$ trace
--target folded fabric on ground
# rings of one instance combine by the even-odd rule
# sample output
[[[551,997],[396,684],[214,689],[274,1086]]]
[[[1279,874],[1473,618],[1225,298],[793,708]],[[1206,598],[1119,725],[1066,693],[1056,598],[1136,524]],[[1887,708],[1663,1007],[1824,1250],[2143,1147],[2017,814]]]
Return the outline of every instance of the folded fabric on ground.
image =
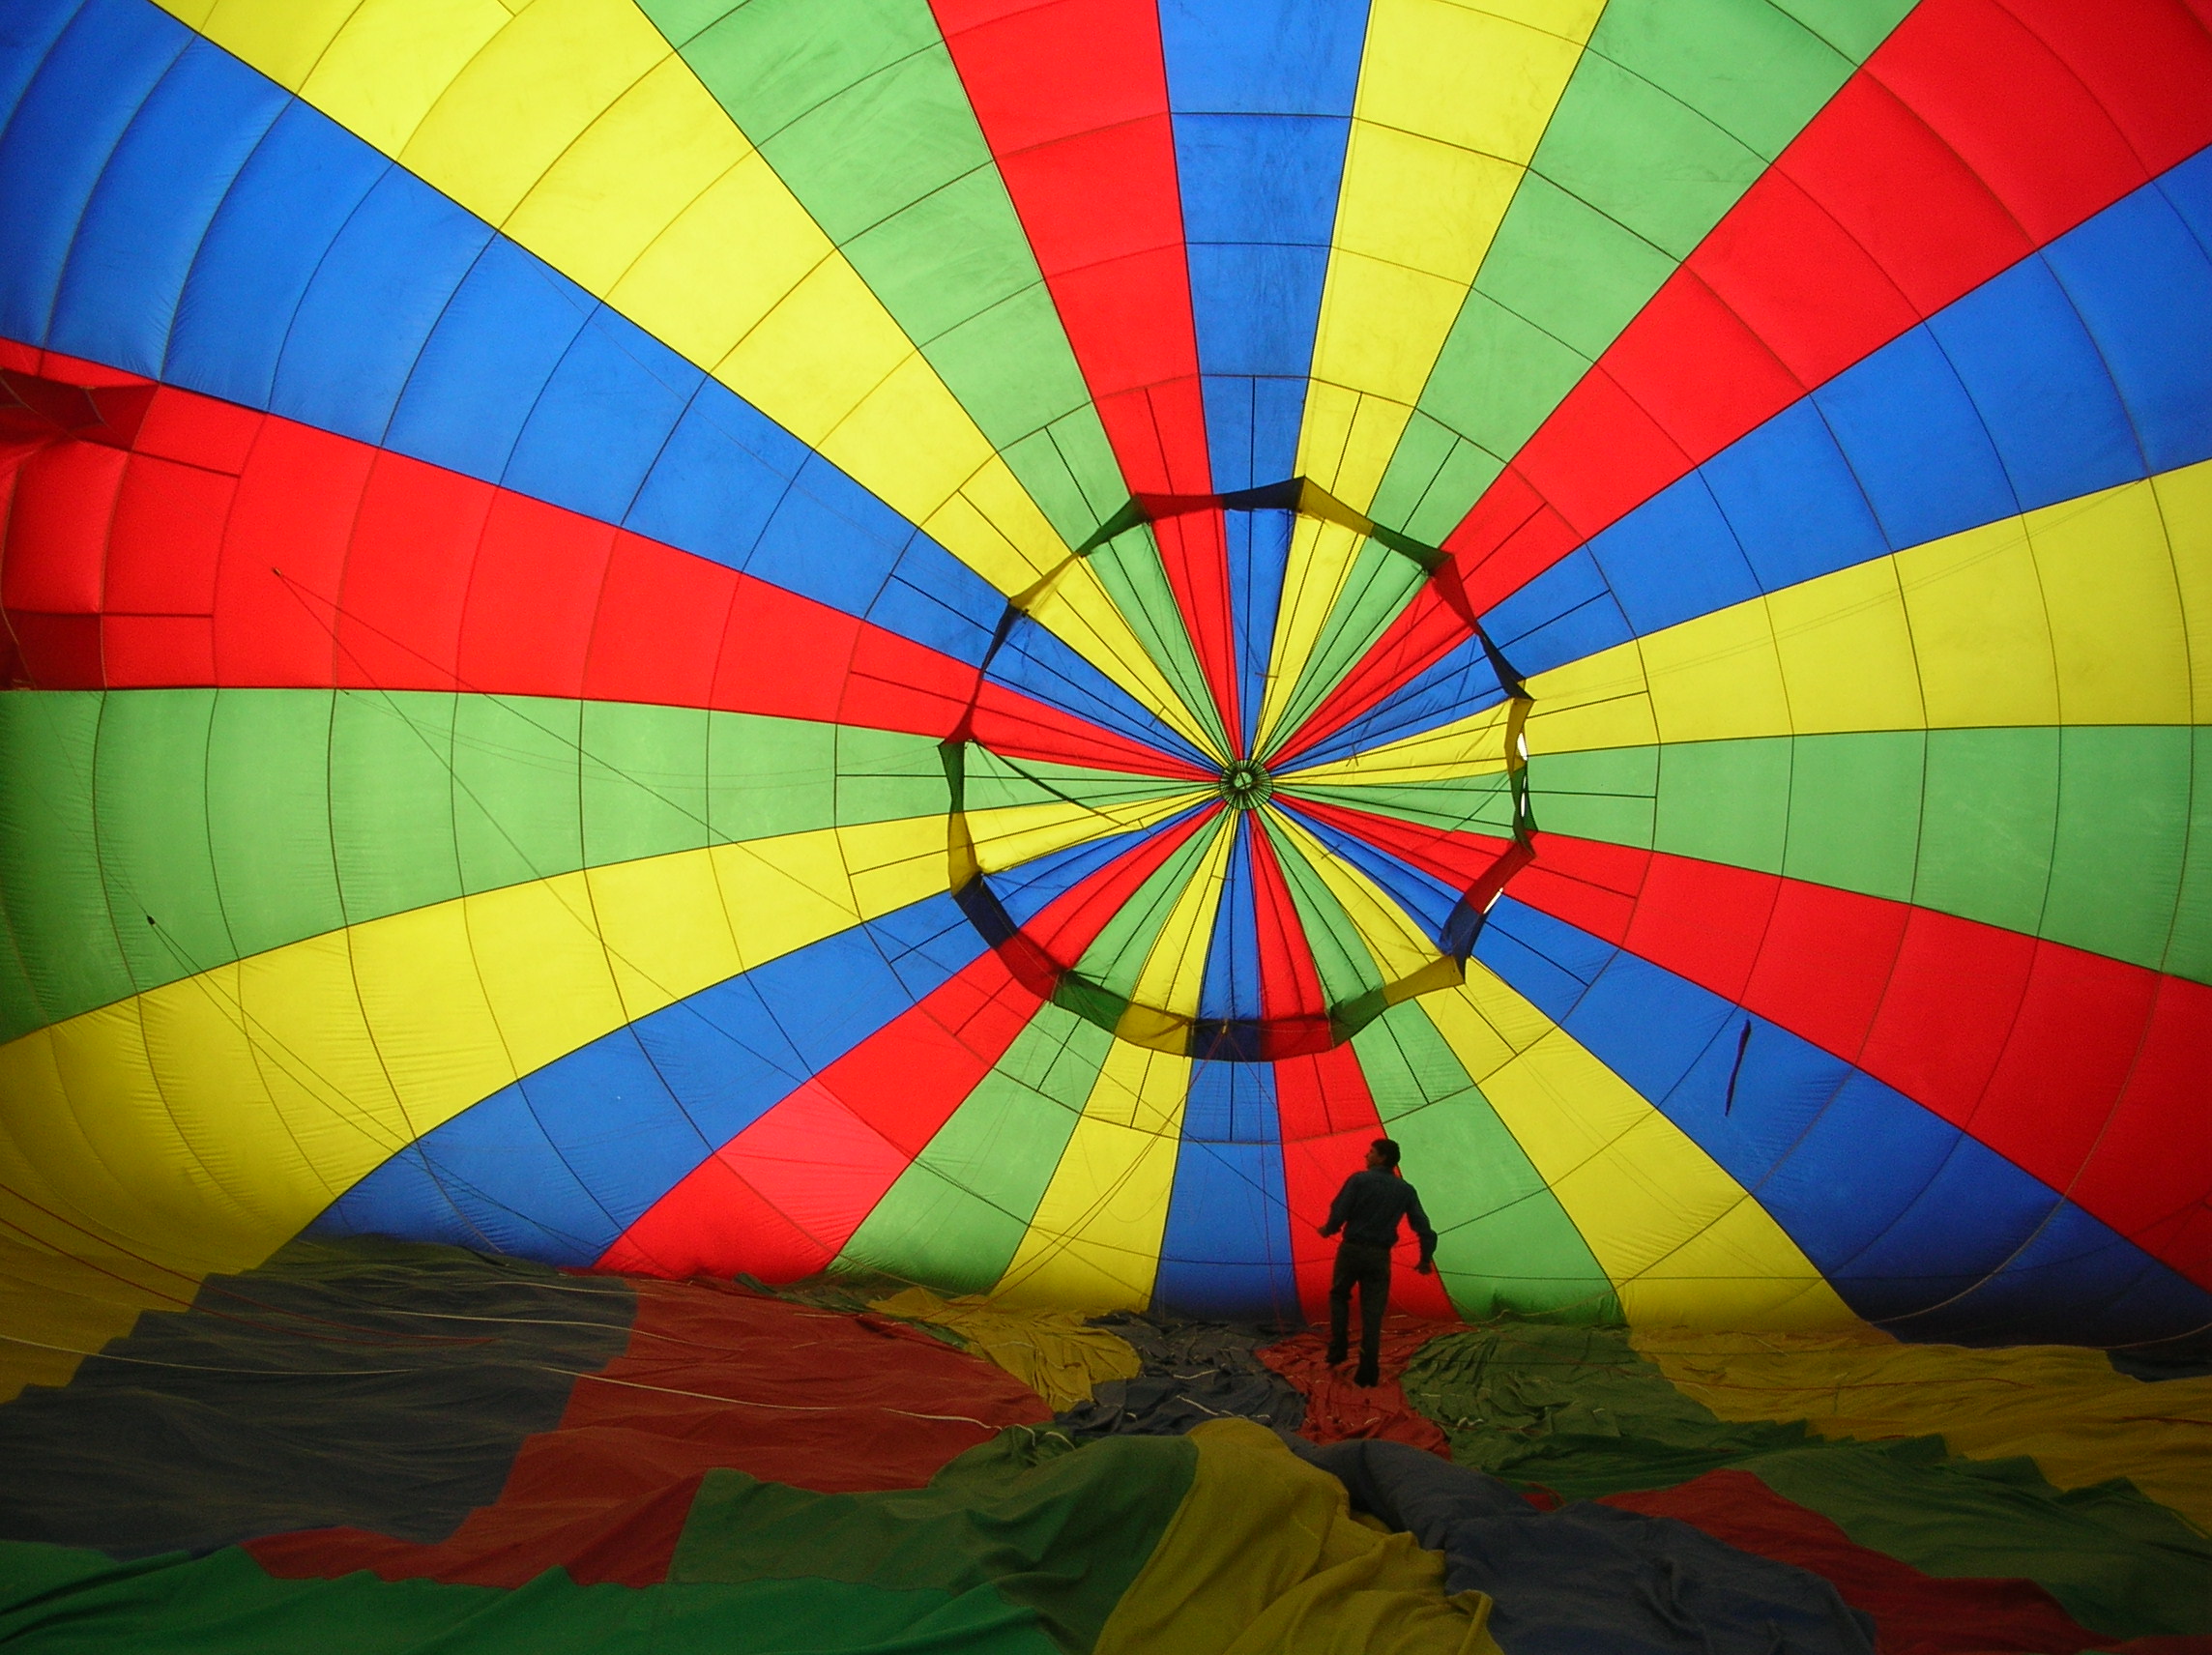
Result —
[[[1067,1408],[1090,1399],[1096,1385],[1105,1380],[1134,1379],[1142,1372],[1143,1360],[1125,1340],[1071,1312],[1011,1307],[975,1295],[944,1299],[922,1288],[913,1288],[871,1302],[872,1311],[953,1332],[973,1350],[1020,1379],[1056,1408]]]
[[[1491,1629],[1508,1655],[1576,1655],[1597,1649],[1631,1655],[1874,1655],[1873,1620],[1849,1609],[1826,1581],[1798,1568],[1735,1549],[1685,1524],[1579,1502],[1544,1512],[1494,1477],[1394,1441],[1356,1440],[1299,1448],[1300,1456],[1343,1480],[1355,1506],[1447,1556],[1446,1589],[1482,1591],[1497,1598]]]
[[[1385,1324],[1381,1344],[1378,1386],[1359,1386],[1352,1381],[1353,1363],[1328,1364],[1324,1335],[1307,1332],[1263,1347],[1259,1360],[1293,1383],[1306,1400],[1301,1435],[1316,1443],[1368,1437],[1397,1440],[1442,1456],[1450,1452],[1444,1432],[1410,1403],[1399,1381],[1408,1364],[1434,1337],[1454,1330],[1453,1325],[1393,1316]]]
[[[1726,1466],[1745,1471],[1790,1503],[1830,1520],[1848,1540],[1936,1579],[2034,1582],[2095,1640],[2212,1634],[2212,1543],[2185,1515],[2150,1498],[2125,1478],[2060,1490],[2025,1456],[1981,1459],[1953,1454],[1940,1435],[1861,1441],[1817,1437],[1804,1419],[1725,1420],[1636,1350],[1622,1330],[1505,1322],[1440,1337],[1422,1348],[1406,1368],[1406,1395],[1448,1433],[1452,1461],[1576,1499],[1676,1488]],[[1925,1430],[1954,1419],[1963,1434],[1974,1431],[1967,1403],[1956,1413],[1932,1408],[1914,1416]],[[2003,1647],[1984,1640],[1953,1648]]]
[[[640,1589],[581,1584],[555,1569],[513,1590],[353,1575],[332,1582],[279,1581],[238,1549],[123,1562],[81,1549],[0,1543],[0,1639],[47,1651],[222,1649],[244,1655],[315,1647],[361,1655],[436,1648],[445,1655],[499,1650],[644,1652],[669,1649],[867,1655],[936,1648],[1020,1655],[1499,1655],[1484,1628],[1490,1602],[1478,1593],[1444,1594],[1442,1560],[1405,1534],[1382,1534],[1352,1518],[1343,1482],[1298,1462],[1275,1437],[1246,1420],[1211,1421],[1183,1437],[1127,1437],[1079,1446],[1055,1433],[1016,1428],[950,1463],[923,1490],[825,1495],[725,1470],[710,1473],[691,1501],[666,1582]]]
[[[1130,1311],[1095,1318],[1091,1323],[1123,1339],[1145,1364],[1138,1378],[1100,1381],[1091,1399],[1058,1414],[1057,1423],[1078,1439],[1110,1435],[1177,1435],[1213,1418],[1241,1417],[1280,1430],[1298,1430],[1307,1407],[1300,1392],[1257,1358],[1257,1347],[1281,1339],[1280,1332],[1207,1323],[1173,1323]]]

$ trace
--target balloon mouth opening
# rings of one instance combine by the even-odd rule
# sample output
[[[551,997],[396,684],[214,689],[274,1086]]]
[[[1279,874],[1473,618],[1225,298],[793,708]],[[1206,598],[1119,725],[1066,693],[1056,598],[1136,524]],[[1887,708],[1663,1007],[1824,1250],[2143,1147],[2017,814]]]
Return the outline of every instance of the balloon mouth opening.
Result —
[[[1224,768],[1216,790],[1217,796],[1233,810],[1253,810],[1265,801],[1273,792],[1272,781],[1264,766],[1253,760],[1238,760]]]

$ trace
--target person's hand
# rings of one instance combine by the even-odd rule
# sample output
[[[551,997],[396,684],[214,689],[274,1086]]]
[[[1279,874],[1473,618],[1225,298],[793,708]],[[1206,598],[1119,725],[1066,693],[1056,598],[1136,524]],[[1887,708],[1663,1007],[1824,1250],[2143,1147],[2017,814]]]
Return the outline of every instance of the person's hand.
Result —
[[[1326,1226],[1317,1226],[1317,1234],[1325,1239],[1329,1236],[1329,1232]]]
[[[1416,1273],[1425,1276],[1433,1274],[1433,1263],[1425,1260],[1418,1263],[1415,1267]]]

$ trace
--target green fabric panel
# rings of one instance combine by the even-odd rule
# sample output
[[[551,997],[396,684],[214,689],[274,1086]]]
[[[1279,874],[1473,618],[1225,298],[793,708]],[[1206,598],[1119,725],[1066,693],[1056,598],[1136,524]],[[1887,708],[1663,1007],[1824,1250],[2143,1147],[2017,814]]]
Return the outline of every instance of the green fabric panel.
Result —
[[[1532,172],[1516,193],[1495,247],[1479,275],[1480,293],[1569,347],[1579,363],[1592,361],[1603,352],[1623,324],[1673,272],[1676,261],[1605,211]]]
[[[1470,441],[1494,467],[1514,453],[1672,272],[1909,8],[1908,0],[1610,0],[1564,92],[1420,398],[1420,411]],[[1448,488],[1434,480],[1436,438],[1425,430],[1417,442],[1401,446],[1378,493],[1374,515],[1435,542],[1449,533],[1491,479],[1472,457]]]
[[[1530,756],[1528,771],[1533,815],[1540,829],[1649,849],[1654,839],[1660,749],[1652,745]]]
[[[823,1577],[892,1589],[940,1591],[959,1598],[989,1590],[1033,1614],[1066,1651],[1088,1650],[1167,1530],[1196,1476],[1199,1450],[1184,1437],[1112,1437],[1072,1449],[1066,1437],[1018,1426],[951,1461],[924,1489],[829,1495],[759,1481],[735,1469],[709,1472],[691,1508],[669,1572],[673,1582],[754,1582]]]
[[[1499,470],[1590,364],[1586,357],[1487,295],[1479,281],[1465,300],[1421,393],[1419,410],[1483,451]],[[1432,485],[1419,497],[1421,529],[1406,518],[1405,531],[1439,545],[1473,504],[1475,493],[1457,498]],[[1388,525],[1414,501],[1411,485],[1399,482],[1395,453],[1370,515]],[[1515,225],[1510,207],[1499,235]]]
[[[1479,497],[1503,470],[1504,460],[1470,442],[1464,440],[1416,410],[1409,429],[1416,424],[1442,432],[1452,443],[1443,460],[1424,484],[1418,481],[1426,468],[1415,450],[1411,474],[1400,479],[1395,470],[1386,475],[1370,514],[1381,521],[1400,523],[1404,532],[1427,543],[1441,545],[1460,521],[1468,504]]]
[[[1277,793],[1290,799],[1305,798],[1443,828],[1504,836],[1510,832],[1512,806],[1509,783],[1502,771],[1484,775],[1407,785],[1299,785],[1280,787]]]
[[[1591,48],[1644,77],[1771,161],[1849,73],[1856,63],[1769,0],[1611,0],[1593,37]],[[1909,0],[1887,7],[1892,22],[1909,7]]]
[[[1410,1403],[1447,1432],[1453,1460],[1524,1484],[1539,1484],[1573,1499],[1620,1491],[1667,1487],[1762,1452],[1794,1447],[1808,1439],[1803,1423],[1727,1423],[1674,1388],[1656,1366],[1632,1349],[1624,1330],[1511,1321],[1432,1340],[1410,1362],[1402,1382]]]
[[[1797,739],[1792,744],[1784,871],[1788,877],[1899,901],[1910,901],[1917,859],[1926,739],[1922,731],[1844,734]]]
[[[1348,914],[1299,850],[1279,832],[1270,839],[1312,954],[1325,998],[1332,1006],[1352,1001],[1383,984],[1385,974],[1363,944]]]
[[[2212,981],[2212,726],[2193,729],[2191,811],[2186,858],[2176,908],[2173,931],[2164,965],[2164,970],[2202,981]]]
[[[1834,1442],[1754,1457],[1742,1465],[1784,1496],[1833,1520],[1854,1541],[1939,1578],[2028,1578],[2051,1593],[2080,1624],[2111,1638],[2212,1633],[2212,1542],[2124,1479],[2059,1492],[2027,1457],[1981,1461],[1948,1457],[1941,1438],[1932,1437],[1879,1443]]]
[[[1216,834],[1235,819],[1226,810],[1181,844],[1114,914],[1077,961],[1078,974],[1123,997],[1131,996],[1150,949]]]
[[[465,696],[455,708],[452,772],[453,830],[465,894],[470,894],[552,876],[584,865],[578,763],[582,735],[582,703],[509,696]]]
[[[337,880],[331,812],[330,746],[335,713],[331,692],[249,689],[225,691],[217,697],[207,746],[208,828],[220,907],[227,922],[233,958],[241,958],[343,926],[347,921]]]
[[[11,1038],[70,1014],[70,1010],[111,1001],[131,992],[129,967],[118,944],[98,856],[92,790],[101,713],[100,696],[15,691],[0,697],[0,885],[18,965],[7,980],[6,1033]]]
[[[344,912],[350,920],[373,918],[448,899],[461,889],[452,792],[453,695],[364,693],[335,696],[330,706],[328,778],[332,842]]]
[[[6,1038],[269,948],[431,903],[605,863],[745,838],[944,813],[949,797],[937,742],[924,737],[681,708],[422,692],[179,689],[113,692],[18,692],[0,700],[0,891],[5,893],[9,947],[0,950],[0,1027]],[[983,803],[1033,803],[1066,796],[1101,804],[1160,797],[1178,784],[1052,766],[985,778]]]
[[[206,758],[217,691],[205,688],[167,695],[71,695],[79,706],[98,709],[99,722],[93,786],[97,811],[97,843],[114,923],[87,931],[70,944],[96,961],[104,959],[104,941],[111,933],[126,958],[126,973],[101,1000],[109,1001],[234,957],[217,886],[207,821]],[[10,705],[31,699],[15,693]]]
[[[591,701],[583,707],[579,788],[587,864],[612,864],[666,852],[705,848],[711,841],[708,814],[709,712],[704,710]]]
[[[946,1647],[1003,1655],[1060,1655],[1033,1612],[1014,1607],[988,1586],[957,1596],[939,1590],[899,1590],[820,1577],[726,1584],[578,1586],[557,1569],[515,1590],[416,1581],[384,1582],[363,1571],[333,1581],[272,1579],[244,1552],[229,1548],[198,1558],[173,1554],[120,1564],[95,1553],[29,1543],[0,1543],[0,1639],[57,1655],[103,1655],[121,1648],[151,1655],[655,1655],[676,1649],[705,1655],[881,1655]]]
[[[1726,1466],[1751,1471],[1786,1497],[1832,1519],[1855,1541],[1937,1576],[2031,1579],[2052,1593],[2081,1624],[2116,1637],[2212,1630],[2212,1542],[2123,1480],[2063,1493],[2050,1486],[2029,1459],[1979,1461],[1950,1456],[1939,1437],[1869,1443],[1815,1438],[1802,1422],[1726,1422],[1675,1387],[1616,1330],[1509,1322],[1433,1340],[1412,1358],[1403,1381],[1410,1402],[1447,1432],[1454,1461],[1581,1499],[1627,1490],[1665,1488]]]
[[[1762,738],[1740,740],[1675,743],[1661,746],[1654,848],[1666,853],[1780,873],[1788,835],[1791,744],[1789,738]]]
[[[1159,664],[1185,707],[1192,711],[1211,739],[1225,750],[1229,746],[1220,713],[1200,667],[1150,526],[1121,535],[1088,557],[1088,564],[1152,660]]]
[[[1546,830],[1714,860],[1942,912],[2155,969],[2212,981],[2212,842],[2202,819],[2212,812],[2193,784],[2200,753],[2212,756],[2206,732],[2171,725],[1848,733],[1691,743],[1533,757],[1529,769],[1537,821]],[[1303,790],[1449,827],[1451,807],[1419,809],[1432,785],[1405,790],[1340,788]],[[1664,775],[1653,834],[1643,790],[1655,768]]]
[[[1071,545],[1088,537],[1101,513],[1074,506],[1062,479],[1073,471],[1082,496],[1120,503],[1126,490],[1038,269],[926,0],[754,0],[742,6],[703,7],[694,0],[644,0],[644,9],[915,342]],[[1075,416],[1078,426],[1033,481],[1033,461],[1047,457],[1016,447],[1020,439]]]
[[[1302,722],[1361,656],[1426,579],[1426,573],[1408,557],[1371,540],[1363,544],[1297,679],[1278,729],[1287,736]]]
[[[2193,730],[2176,726],[2072,727],[2062,732],[2060,786],[2050,886],[2039,929],[2043,936],[2155,970],[2167,959],[2176,924],[2191,806]]]
[[[2054,835],[2059,779],[2060,735],[2056,728],[1933,731],[1928,734],[1927,769],[1914,902],[2033,935],[2041,918],[2047,893]]]
[[[1355,1035],[1352,1042],[1386,1132],[1400,1143],[1432,1224],[1440,1234],[1436,1264],[1457,1313],[1470,1321],[1509,1314],[1614,1323],[1623,1320],[1613,1287],[1564,1210],[1415,1000],[1393,1006]]]
[[[1041,1009],[855,1232],[833,1268],[849,1270],[897,1269],[946,1292],[988,1292],[1009,1266],[1077,1122],[1113,1041],[1112,1033],[1055,1004]]]

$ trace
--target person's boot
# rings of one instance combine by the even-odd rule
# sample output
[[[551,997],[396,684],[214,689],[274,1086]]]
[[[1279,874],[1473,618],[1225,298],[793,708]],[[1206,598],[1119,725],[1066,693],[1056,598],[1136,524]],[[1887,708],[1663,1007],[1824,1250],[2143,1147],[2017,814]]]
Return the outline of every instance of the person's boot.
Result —
[[[1356,1386],[1373,1388],[1381,1382],[1377,1366],[1363,1361],[1354,1372],[1353,1382]]]
[[[1347,1349],[1343,1343],[1331,1343],[1327,1348],[1324,1358],[1326,1365],[1333,1367],[1340,1365],[1347,1359]]]

